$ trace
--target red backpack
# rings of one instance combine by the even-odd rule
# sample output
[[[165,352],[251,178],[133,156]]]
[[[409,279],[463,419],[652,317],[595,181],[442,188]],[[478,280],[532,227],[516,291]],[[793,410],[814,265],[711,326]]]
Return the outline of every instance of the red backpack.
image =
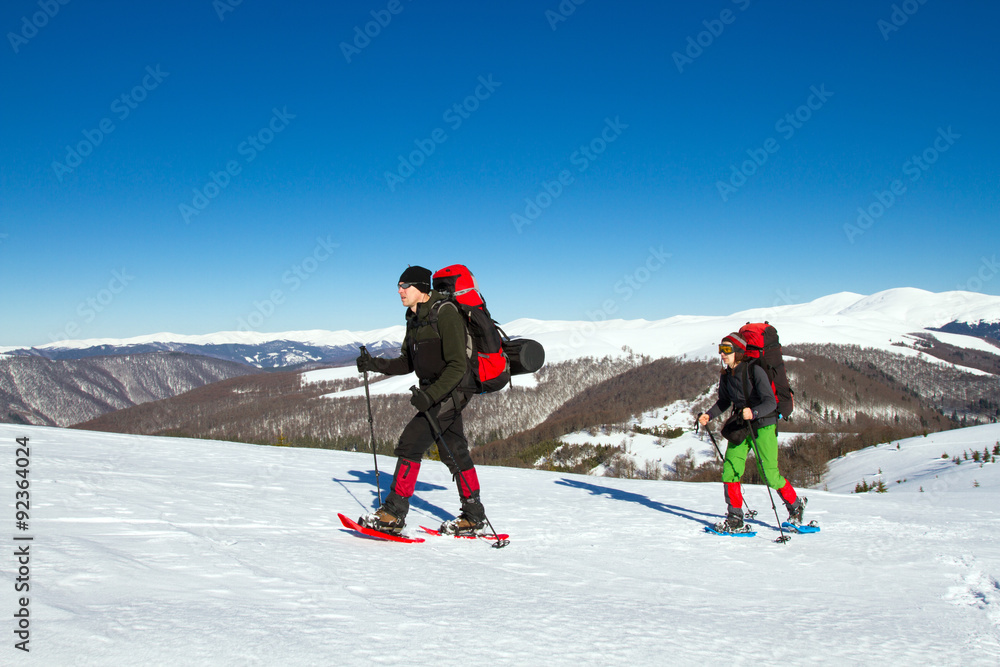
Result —
[[[777,403],[778,418],[788,419],[793,409],[794,393],[790,387],[784,364],[781,347],[776,329],[766,321],[762,323],[748,323],[739,329],[739,334],[747,343],[746,357],[762,366],[770,379]]]
[[[456,264],[443,268],[432,275],[433,289],[445,295],[457,306],[467,325],[467,355],[472,363],[478,393],[487,393],[500,390],[510,382],[511,373],[509,360],[503,348],[504,339],[496,323],[492,318],[478,289],[478,284],[470,270],[463,265]]]
[[[534,340],[523,338],[510,339],[492,318],[479,291],[477,282],[471,271],[464,265],[457,264],[443,268],[432,275],[433,289],[448,297],[447,301],[439,303],[451,303],[456,306],[466,322],[467,340],[467,355],[472,365],[478,393],[487,393],[500,390],[508,384],[512,375],[534,373],[544,365],[544,350],[541,344]]]

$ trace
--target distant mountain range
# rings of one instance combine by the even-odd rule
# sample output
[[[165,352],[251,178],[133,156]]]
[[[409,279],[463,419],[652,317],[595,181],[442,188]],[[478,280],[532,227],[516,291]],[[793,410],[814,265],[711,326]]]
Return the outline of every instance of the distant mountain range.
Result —
[[[566,395],[557,380],[536,390],[539,376],[516,378],[514,386],[527,393],[517,405],[518,420],[501,421],[513,404],[491,416],[484,411],[483,437],[538,425],[572,395],[627,369],[654,359],[717,360],[716,342],[747,321],[767,320],[776,325],[785,348],[832,346],[829,353],[860,371],[875,364],[907,384],[913,371],[892,371],[892,358],[921,364],[920,391],[937,409],[977,418],[993,415],[995,396],[1000,394],[1000,297],[966,292],[933,293],[904,287],[868,296],[850,293],[833,294],[807,303],[744,311],[726,316],[678,316],[662,320],[553,321],[521,319],[503,325],[508,334],[536,339],[545,347],[547,365],[582,362],[559,371],[573,389]],[[229,397],[240,395],[241,433],[255,430],[253,419],[263,419],[254,395],[275,397],[276,387],[293,387],[310,410],[296,417],[304,434],[323,411],[316,399],[325,393],[306,386],[324,382],[328,399],[351,401],[363,396],[352,363],[363,343],[374,355],[395,356],[404,335],[403,325],[368,331],[302,331],[271,334],[230,332],[194,336],[162,333],[126,339],[97,339],[52,343],[29,348],[0,348],[0,421],[61,425],[76,424],[150,401],[160,401],[219,381],[267,371],[289,371],[296,379],[274,383],[249,379],[245,386],[237,382],[221,393],[209,391],[173,407],[165,401],[173,427],[181,428],[193,404],[224,415]],[[374,381],[370,392],[406,409],[403,397],[414,378],[408,376]],[[290,399],[269,419],[276,424],[297,410]],[[345,438],[343,429],[324,415],[331,438]],[[596,361],[610,358],[627,362],[618,371]],[[860,356],[848,348],[876,351],[883,356]],[[157,422],[151,408],[142,412],[147,423]],[[928,394],[937,373],[938,397]],[[837,414],[848,407],[838,398]],[[941,396],[948,375],[949,396]],[[224,401],[209,409],[205,401]],[[317,369],[343,366],[335,371]]]
[[[126,339],[96,339],[76,341],[66,341],[28,348],[8,349],[5,354],[15,356],[38,356],[53,360],[70,360],[127,354],[141,354],[159,352],[174,352],[213,358],[252,366],[262,369],[294,369],[309,365],[342,365],[352,361],[358,356],[358,345],[366,344],[370,352],[376,355],[389,350],[397,350],[402,339],[403,326],[388,330],[369,332],[291,332],[275,334],[246,334],[239,332],[228,332],[199,336],[188,336],[164,333]],[[389,339],[383,338],[386,332],[395,337]]]
[[[510,335],[536,338],[544,344],[548,361],[561,361],[588,356],[623,355],[626,350],[658,357],[680,356],[714,358],[716,340],[746,321],[769,320],[777,326],[783,344],[852,344],[883,349],[912,343],[911,333],[930,332],[1000,339],[1000,297],[969,292],[934,293],[912,288],[897,288],[866,296],[845,291],[806,303],[743,311],[727,316],[677,316],[661,320],[556,321],[517,319],[502,326]],[[276,333],[229,332],[201,335],[161,333],[125,339],[96,339],[56,342],[28,348],[0,348],[1,353],[18,356],[39,356],[56,360],[81,359],[89,357],[169,351],[227,360],[264,369],[293,369],[317,365],[338,366],[353,362],[362,343],[374,354],[395,355],[406,329],[401,325],[368,331],[331,331],[317,330]]]

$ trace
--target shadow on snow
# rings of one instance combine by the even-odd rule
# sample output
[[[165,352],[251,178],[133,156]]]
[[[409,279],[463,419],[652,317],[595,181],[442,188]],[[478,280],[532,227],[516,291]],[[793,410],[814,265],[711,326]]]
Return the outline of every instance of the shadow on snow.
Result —
[[[631,492],[572,479],[563,478],[554,482],[560,485],[585,490],[596,496],[605,495],[614,500],[637,503],[655,510],[690,520],[705,526],[713,526],[715,522],[719,520],[720,515],[692,510],[674,505],[670,505],[651,499],[647,496]],[[704,519],[698,517],[709,517]]]
[[[332,478],[333,482],[340,484],[348,493],[366,511],[377,509],[378,501],[378,495],[376,487],[376,475],[373,470],[369,471],[352,470],[347,473],[354,478],[345,480]],[[410,508],[423,511],[443,521],[454,518],[454,515],[439,507],[422,499],[416,494],[410,498]],[[391,490],[391,483],[394,475],[390,472],[381,471],[378,476],[381,488],[381,498],[384,500]],[[368,494],[370,500],[366,503],[346,485],[346,484],[364,484],[371,488]],[[445,490],[445,486],[422,482],[418,480],[415,487],[415,492]]]

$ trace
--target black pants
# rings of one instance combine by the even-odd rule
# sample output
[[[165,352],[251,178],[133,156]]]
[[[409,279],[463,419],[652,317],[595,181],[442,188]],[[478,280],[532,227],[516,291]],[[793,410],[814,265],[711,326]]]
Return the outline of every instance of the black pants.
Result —
[[[430,409],[430,413],[437,420],[444,441],[447,446],[447,451],[439,445],[440,459],[447,465],[453,476],[474,467],[466,438],[464,434],[461,410],[467,404],[469,397],[464,394],[458,394],[458,406],[451,396]],[[417,413],[403,429],[393,455],[419,464],[424,455],[436,441],[428,419],[423,413]]]
[[[405,517],[409,510],[409,501],[415,487],[422,457],[436,440],[427,417],[424,413],[417,413],[403,430],[393,454],[398,458],[391,491],[384,504],[396,518]],[[461,411],[469,397],[459,394],[457,407],[452,397],[431,408],[430,412],[437,422],[448,450],[439,445],[441,459],[448,467],[457,483],[460,497],[464,499],[474,494],[478,504],[478,481],[463,430]]]

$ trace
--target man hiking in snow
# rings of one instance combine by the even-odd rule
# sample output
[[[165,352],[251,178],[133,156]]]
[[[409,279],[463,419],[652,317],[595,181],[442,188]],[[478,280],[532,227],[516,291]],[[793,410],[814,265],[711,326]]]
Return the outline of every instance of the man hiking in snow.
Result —
[[[418,266],[410,266],[400,276],[397,290],[406,312],[406,330],[399,357],[394,359],[371,357],[366,352],[357,358],[359,372],[374,371],[389,375],[402,375],[415,371],[419,381],[419,388],[409,400],[418,412],[403,429],[394,453],[398,458],[390,493],[379,509],[360,518],[360,525],[387,533],[400,534],[404,526],[410,498],[414,492],[422,457],[435,441],[430,419],[435,419],[451,457],[442,452],[442,458],[457,481],[462,509],[457,519],[443,522],[440,529],[443,534],[472,534],[482,532],[485,524],[485,511],[480,499],[480,487],[463,428],[461,411],[475,391],[471,368],[467,359],[466,325],[456,306],[437,291],[431,291],[431,270]]]
[[[699,422],[703,426],[732,406],[733,414],[722,429],[725,436],[729,430],[729,425],[742,419],[748,428],[745,435],[727,436],[730,441],[724,458],[722,478],[728,511],[726,520],[715,527],[720,532],[747,532],[750,528],[743,523],[743,501],[740,481],[744,472],[748,450],[755,440],[757,458],[766,483],[778,492],[789,512],[789,522],[798,525],[802,523],[806,499],[798,497],[792,485],[779,474],[777,462],[778,450],[776,429],[777,417],[777,403],[766,371],[758,364],[751,364],[745,357],[747,342],[737,333],[731,333],[722,339],[718,349],[724,364],[718,390],[718,399],[708,412],[699,416]]]

